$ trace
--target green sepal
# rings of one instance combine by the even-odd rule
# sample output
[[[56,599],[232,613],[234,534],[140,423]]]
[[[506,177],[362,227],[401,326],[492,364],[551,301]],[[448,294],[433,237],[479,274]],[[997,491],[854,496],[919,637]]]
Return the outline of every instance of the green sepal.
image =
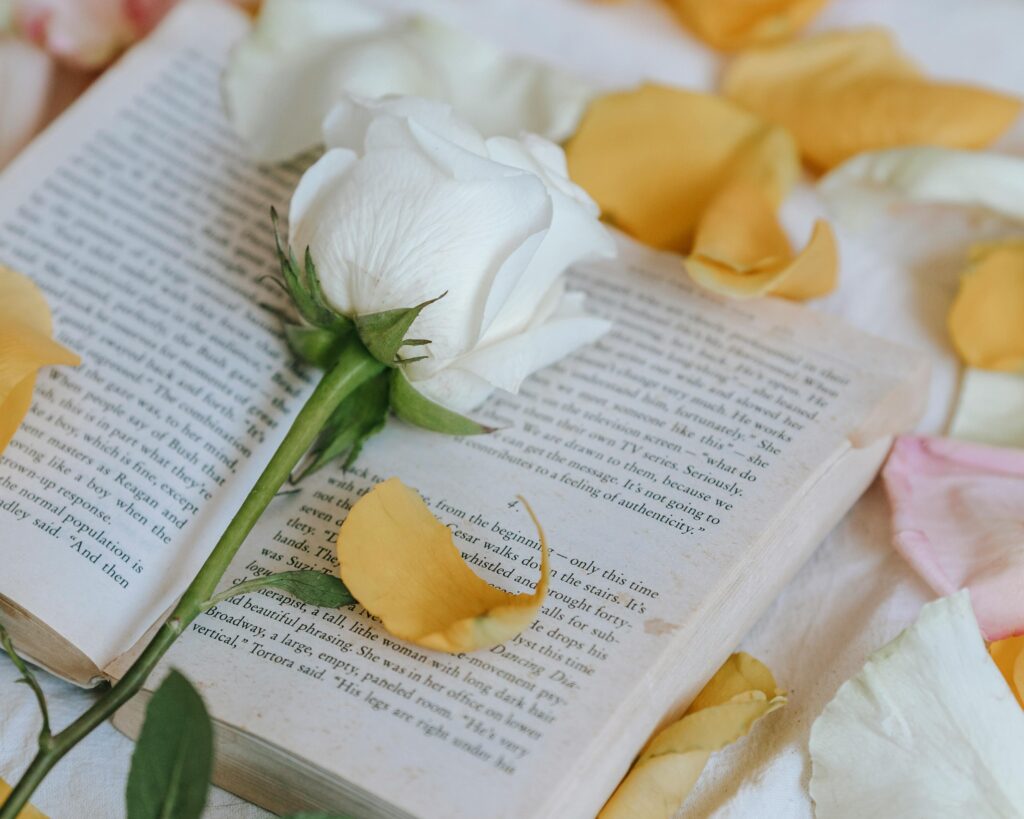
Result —
[[[358,334],[369,352],[379,361],[392,368],[402,362],[398,356],[398,350],[407,345],[420,346],[431,343],[426,339],[406,339],[405,336],[413,323],[423,309],[444,297],[447,293],[410,308],[401,308],[355,317],[355,324]],[[420,358],[406,360],[404,364]]]
[[[494,429],[480,424],[432,401],[416,390],[400,370],[395,369],[390,372],[390,403],[392,411],[401,419],[411,424],[428,430],[451,435],[475,435],[493,432]]]
[[[310,451],[310,457],[292,481],[296,482],[319,469],[336,458],[345,455],[344,467],[348,468],[357,458],[365,441],[384,428],[387,419],[389,396],[389,381],[387,372],[382,372],[362,385],[342,402],[331,415]]]
[[[305,252],[304,265],[301,269],[291,248],[286,253],[281,241],[276,209],[271,208],[271,215],[276,251],[285,287],[302,318],[309,324],[319,328],[340,329],[352,327],[352,320],[333,309],[324,298],[317,271],[308,247]]]
[[[284,328],[287,341],[294,354],[303,361],[325,370],[331,368],[352,336],[352,326],[333,329],[285,323]]]

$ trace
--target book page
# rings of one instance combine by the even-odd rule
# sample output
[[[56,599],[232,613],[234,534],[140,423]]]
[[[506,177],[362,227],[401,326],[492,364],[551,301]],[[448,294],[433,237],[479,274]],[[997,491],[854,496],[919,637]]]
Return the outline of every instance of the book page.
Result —
[[[259,279],[276,271],[268,207],[287,204],[298,169],[257,170],[244,161],[216,103],[220,67],[203,56],[209,50],[221,56],[246,26],[243,14],[211,4],[200,16],[180,15],[151,42],[133,52],[101,79],[90,93],[10,167],[0,181],[0,262],[29,275],[42,287],[53,310],[57,338],[82,356],[82,367],[45,369],[38,380],[32,410],[0,460],[0,593],[41,619],[102,667],[131,646],[184,589],[287,427],[287,419],[308,391],[309,377],[294,370],[277,333],[278,320],[259,303],[279,303],[279,291]]]
[[[539,816],[599,745],[623,767],[653,726],[651,712],[624,733],[612,723],[626,697],[668,701],[669,665],[690,660],[692,681],[708,675],[729,645],[686,656],[712,605],[731,605],[721,616],[740,627],[759,612],[737,591],[767,580],[744,574],[753,553],[778,534],[789,510],[864,441],[867,420],[885,435],[911,422],[915,406],[897,398],[920,380],[916,363],[902,352],[788,303],[730,303],[693,289],[674,256],[646,251],[623,238],[621,259],[573,270],[570,284],[615,325],[606,338],[528,380],[518,396],[495,395],[477,415],[502,431],[483,437],[448,439],[392,421],[348,472],[332,465],[275,500],[229,570],[224,586],[270,572],[306,568],[335,572],[334,539],[349,507],[378,480],[396,475],[422,492],[476,572],[510,591],[532,589],[539,570],[538,538],[516,496],[528,497],[544,525],[552,548],[552,584],[541,615],[527,631],[495,649],[464,656],[439,655],[394,640],[362,609],[319,610],[269,590],[220,604],[194,623],[167,658],[198,684],[213,716],[409,813],[434,818]],[[204,15],[226,13],[184,7],[159,36],[201,29],[206,40],[136,51],[132,99],[101,85],[0,187],[11,206],[0,219],[0,258],[39,278],[56,308],[60,339],[81,351],[89,364],[44,377],[34,414],[5,461],[25,465],[6,470],[17,483],[2,498],[30,511],[20,523],[10,511],[0,529],[26,545],[0,592],[25,601],[34,581],[44,590],[23,604],[96,630],[97,652],[136,639],[195,569],[307,393],[312,373],[293,370],[273,320],[257,306],[272,295],[259,281],[275,264],[265,216],[269,204],[284,204],[299,168],[257,168],[242,160],[221,113],[216,78],[227,49]],[[104,550],[89,573],[70,537],[76,525],[30,507],[28,494],[65,499],[75,520],[87,513],[54,486],[54,456],[71,467],[59,484],[118,521],[97,531],[92,547]],[[120,591],[102,567],[112,559],[103,539],[127,549],[143,566]],[[68,449],[88,455],[111,470],[97,479],[113,500],[104,502]],[[179,497],[195,506],[175,533],[164,522]],[[44,156],[61,158],[46,178],[38,172]],[[63,530],[49,535],[33,522],[38,517]],[[44,592],[71,589],[57,607]],[[133,494],[126,482],[156,500],[156,508]],[[113,214],[99,223],[91,216],[103,207]],[[135,475],[136,461],[157,483]]]

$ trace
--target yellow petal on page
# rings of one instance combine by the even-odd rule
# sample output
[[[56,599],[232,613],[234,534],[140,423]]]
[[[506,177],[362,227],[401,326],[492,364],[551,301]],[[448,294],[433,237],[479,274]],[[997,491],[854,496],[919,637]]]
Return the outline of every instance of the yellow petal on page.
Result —
[[[693,280],[705,288],[729,297],[744,298],[772,295],[798,300],[821,297],[835,288],[838,278],[838,252],[832,228],[825,221],[818,221],[805,248],[795,255],[770,203],[753,184],[737,183],[727,187],[715,198],[700,221],[691,254],[684,260],[684,266]]]
[[[757,720],[786,704],[786,693],[778,690],[771,672],[759,661],[743,652],[732,655],[707,684],[681,719],[661,730],[645,747],[630,771],[601,811],[597,819],[668,819],[676,813],[697,781],[711,754],[746,735]]]
[[[436,519],[418,494],[394,478],[377,485],[356,503],[341,527],[337,542],[340,576],[359,604],[382,621],[383,627],[400,639],[437,651],[459,653],[492,647],[513,638],[536,618],[548,586],[548,551],[544,534],[531,508],[524,503],[537,529],[541,555],[540,578],[533,593],[512,594],[496,588],[477,575],[461,557],[449,528]]]
[[[732,50],[787,38],[791,36],[809,22],[825,4],[826,0],[668,0],[671,6],[686,25],[699,37],[713,47],[724,50]]]
[[[17,819],[48,819],[45,815],[37,809],[31,805],[27,805],[18,814]],[[0,806],[1,808],[13,789],[0,777]]]
[[[771,126],[722,97],[647,84],[637,89],[605,95],[593,101],[566,149],[570,176],[598,202],[607,220],[644,243],[663,249],[688,253],[698,224],[706,208],[725,185],[737,177],[756,183],[771,204],[777,208],[801,172],[794,142],[783,130]]]
[[[728,66],[723,79],[723,93],[754,113],[791,131],[808,163],[819,171],[830,168],[859,153],[907,145],[930,145],[954,148],[976,148],[988,145],[1011,125],[1021,111],[1021,101],[1008,95],[968,85],[935,81],[922,77],[883,29],[832,31],[778,46],[758,49],[740,55]]]
[[[78,357],[51,338],[52,321],[49,309],[42,294],[29,278],[0,265],[0,454],[4,450],[29,409],[37,371],[42,367],[56,364],[75,365],[81,362]]]
[[[1019,635],[990,643],[989,648],[990,655],[1005,679],[1020,705],[1024,708],[1024,635]]]
[[[1009,372],[1024,372],[1024,241],[1013,240],[1003,242],[977,245],[971,249],[971,263],[962,275],[958,292],[949,315],[949,327],[954,346],[964,362],[972,367]]]

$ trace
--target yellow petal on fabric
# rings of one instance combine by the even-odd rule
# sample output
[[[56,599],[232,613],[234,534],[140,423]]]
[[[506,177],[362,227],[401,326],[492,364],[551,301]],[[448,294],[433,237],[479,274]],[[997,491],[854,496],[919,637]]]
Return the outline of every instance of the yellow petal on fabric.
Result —
[[[47,816],[31,805],[27,805],[18,814],[17,819],[47,819]],[[2,806],[10,794],[13,789],[0,777],[0,806]]]
[[[732,50],[788,38],[809,22],[825,4],[826,0],[669,0],[670,5],[691,31],[713,47],[724,50]]]
[[[963,84],[934,81],[921,76],[883,29],[832,31],[779,46],[758,49],[739,55],[727,68],[722,82],[725,95],[767,120],[791,130],[807,162],[818,170],[828,169],[859,153],[907,145],[932,145],[953,148],[976,148],[988,145],[1011,125],[1021,111],[1021,101],[1005,94]]]
[[[395,477],[377,485],[356,503],[341,527],[337,543],[340,576],[360,605],[382,621],[383,627],[400,639],[438,651],[459,653],[492,647],[508,640],[526,628],[536,618],[548,586],[548,549],[543,531],[531,508],[523,501],[537,529],[541,556],[540,577],[533,593],[512,594],[496,588],[477,575],[461,557],[450,529],[435,518],[418,494]]]
[[[577,131],[565,148],[570,176],[596,200],[608,220],[642,242],[663,249],[687,253],[703,213],[722,188],[739,178],[756,184],[774,208],[780,204],[800,174],[799,161],[794,142],[784,130],[769,125],[722,97],[647,84],[638,89],[605,95],[591,103]]]
[[[1010,241],[977,245],[971,249],[971,264],[962,275],[958,292],[951,309],[948,323],[954,347],[964,362],[972,367],[1009,372],[1024,372],[1024,241]]]
[[[676,813],[697,781],[711,754],[746,735],[757,720],[786,704],[786,694],[776,688],[775,680],[768,668],[747,653],[737,653],[732,655],[702,690],[683,717],[660,731],[645,747],[632,768],[599,814],[598,819],[668,819]]]
[[[1024,635],[1019,635],[994,642],[989,645],[990,654],[1022,708],[1024,708]]]
[[[49,309],[42,294],[29,278],[0,265],[0,454],[4,450],[29,409],[37,371],[42,367],[56,364],[75,365],[80,363],[79,357],[51,338],[52,321]]]
[[[832,228],[824,221],[817,221],[808,244],[800,253],[795,255],[770,203],[753,184],[739,183],[728,186],[711,203],[699,224],[692,252],[684,262],[684,267],[695,282],[708,289],[723,295],[740,298],[775,295],[796,300],[803,300],[823,296],[835,288],[838,278],[838,251]]]

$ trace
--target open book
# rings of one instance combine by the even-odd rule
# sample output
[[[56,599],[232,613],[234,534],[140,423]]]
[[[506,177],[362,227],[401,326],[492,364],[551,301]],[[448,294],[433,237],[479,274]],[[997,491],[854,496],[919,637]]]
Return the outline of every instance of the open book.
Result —
[[[478,416],[502,431],[483,437],[449,439],[394,422],[368,444],[354,469],[329,466],[274,502],[229,569],[224,584],[295,567],[335,571],[333,540],[347,510],[376,480],[395,475],[422,492],[480,575],[512,591],[533,588],[540,563],[535,531],[515,495],[525,495],[540,515],[552,545],[552,584],[541,615],[527,632],[492,650],[461,656],[436,654],[395,641],[361,609],[320,610],[273,591],[233,598],[198,619],[166,658],[198,686],[217,725],[217,783],[271,809],[328,808],[360,816],[479,817],[593,817],[654,728],[683,709],[785,583],[872,480],[895,434],[914,424],[924,395],[925,369],[919,357],[798,306],[774,300],[728,302],[693,289],[675,258],[621,240],[621,258],[572,271],[572,282],[615,327],[605,339],[527,381],[519,395],[493,397]],[[305,163],[259,168],[244,158],[221,111],[217,80],[230,45],[249,25],[244,15],[216,3],[183,4],[150,40],[130,52],[0,178],[0,261],[35,278],[53,306],[58,339],[82,355],[82,367],[44,371],[29,415],[0,461],[0,614],[20,649],[41,665],[80,684],[123,673],[137,648],[190,581],[312,388],[316,375],[293,364],[270,305],[280,307],[268,208],[284,208]],[[116,718],[123,731],[139,730],[145,692]]]

